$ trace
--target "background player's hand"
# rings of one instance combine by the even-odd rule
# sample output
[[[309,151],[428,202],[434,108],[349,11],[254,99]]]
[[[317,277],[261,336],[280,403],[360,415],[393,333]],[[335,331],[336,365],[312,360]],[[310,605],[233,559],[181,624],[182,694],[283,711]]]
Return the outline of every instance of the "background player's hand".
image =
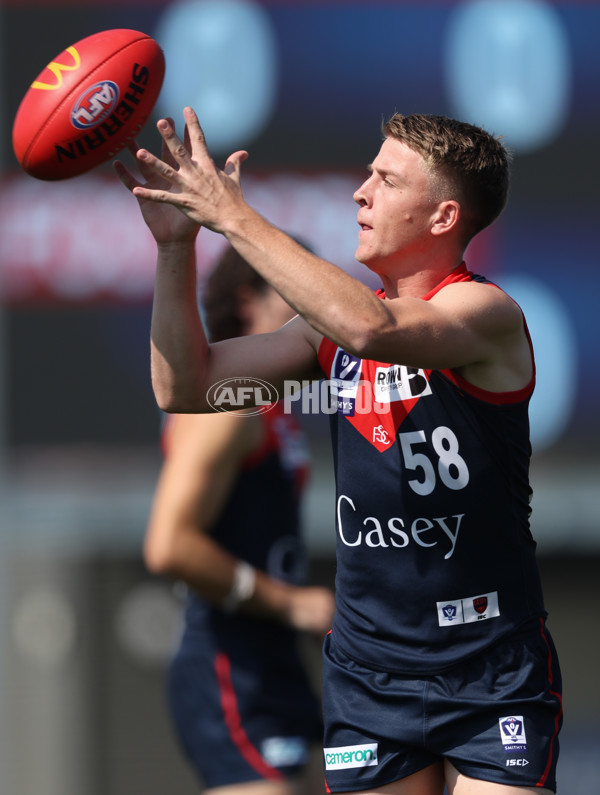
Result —
[[[316,586],[312,587],[301,587],[293,588],[291,592],[288,607],[288,621],[296,629],[313,633],[322,636],[326,634],[331,628],[335,609],[335,599],[333,593],[327,588]]]
[[[190,107],[183,109],[186,125],[183,143],[177,136],[171,119],[162,119],[156,124],[163,141],[161,160],[144,149],[138,149],[136,155],[138,162],[146,175],[154,174],[153,178],[148,177],[145,185],[139,183],[130,187],[140,202],[153,202],[159,205],[167,204],[177,208],[195,223],[219,232],[226,232],[227,219],[236,215],[245,205],[241,189],[241,165],[248,155],[246,151],[238,151],[230,155],[223,170],[218,169],[211,158],[206,145],[205,137],[194,111]]]
[[[193,241],[197,235],[200,227],[185,215],[176,207],[166,203],[160,204],[134,192],[136,188],[143,188],[160,191],[169,189],[170,185],[156,170],[152,168],[144,161],[137,158],[140,148],[135,141],[129,145],[128,149],[136,160],[141,175],[145,181],[141,183],[122,162],[118,160],[114,163],[115,170],[121,181],[136,197],[144,219],[158,244],[180,243]],[[172,167],[177,166],[165,142],[163,140],[161,155],[164,162]],[[189,147],[189,141],[182,145]]]

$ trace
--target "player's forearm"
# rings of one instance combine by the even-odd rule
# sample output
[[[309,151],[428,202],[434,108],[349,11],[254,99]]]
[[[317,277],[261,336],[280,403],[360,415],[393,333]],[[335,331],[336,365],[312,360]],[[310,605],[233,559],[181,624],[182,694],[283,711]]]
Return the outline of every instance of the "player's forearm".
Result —
[[[242,205],[236,215],[229,218],[222,231],[229,241],[238,251],[285,299],[313,328],[351,352],[360,352],[376,324],[384,322],[386,313],[379,300],[369,288],[350,276],[340,268],[314,255],[267,221],[247,205]]]
[[[153,388],[158,405],[166,412],[202,411],[205,392],[203,385],[203,376],[208,365],[209,348],[197,305],[195,247],[193,243],[159,246],[151,328],[151,367]]]
[[[244,561],[234,556],[194,526],[187,527],[155,521],[146,537],[144,548],[145,563],[151,572],[184,582],[203,598],[222,608],[226,613],[239,611],[284,624],[292,624],[294,587],[255,569]]]

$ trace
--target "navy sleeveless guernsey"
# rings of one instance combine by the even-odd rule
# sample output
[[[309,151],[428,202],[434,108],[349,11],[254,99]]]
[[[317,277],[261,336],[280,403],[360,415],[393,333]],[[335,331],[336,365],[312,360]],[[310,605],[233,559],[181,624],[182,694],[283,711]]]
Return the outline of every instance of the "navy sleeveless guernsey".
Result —
[[[331,415],[336,484],[337,571],[336,578],[337,609],[331,638],[349,657],[376,670],[410,674],[439,673],[531,623],[532,627],[546,616],[532,535],[529,526],[530,503],[529,466],[530,454],[528,407],[535,380],[517,392],[492,393],[473,386],[451,370],[420,370],[396,364],[358,359],[324,338],[319,349],[319,360],[338,411]],[[464,263],[422,299],[427,300],[449,283],[476,280],[500,288],[468,271]]]

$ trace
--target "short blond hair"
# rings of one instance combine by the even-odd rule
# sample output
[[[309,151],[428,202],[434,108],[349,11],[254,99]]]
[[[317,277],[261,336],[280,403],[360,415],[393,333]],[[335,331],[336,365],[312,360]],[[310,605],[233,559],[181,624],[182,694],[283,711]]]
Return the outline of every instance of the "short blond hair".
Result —
[[[435,200],[454,199],[461,205],[465,245],[475,235],[494,221],[501,213],[506,203],[509,189],[509,171],[510,155],[499,139],[479,127],[443,116],[421,114],[403,115],[396,113],[383,124],[382,130],[385,137],[399,140],[422,156],[426,166],[433,179],[432,185]]]

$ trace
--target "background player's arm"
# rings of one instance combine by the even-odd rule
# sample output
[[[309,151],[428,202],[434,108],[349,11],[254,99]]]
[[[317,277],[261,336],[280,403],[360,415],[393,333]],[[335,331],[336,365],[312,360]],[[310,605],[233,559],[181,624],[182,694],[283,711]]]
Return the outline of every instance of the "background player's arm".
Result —
[[[262,442],[263,425],[256,418],[238,413],[224,413],[215,415],[177,415],[170,420],[168,428],[168,453],[161,472],[146,533],[144,555],[147,566],[152,572],[183,581],[209,601],[221,605],[231,590],[238,560],[210,536],[211,529],[223,509],[236,479],[242,460]],[[262,572],[256,572],[255,593],[240,609],[305,630],[323,634],[330,627],[333,610],[333,595],[325,588],[299,588],[275,579]]]

